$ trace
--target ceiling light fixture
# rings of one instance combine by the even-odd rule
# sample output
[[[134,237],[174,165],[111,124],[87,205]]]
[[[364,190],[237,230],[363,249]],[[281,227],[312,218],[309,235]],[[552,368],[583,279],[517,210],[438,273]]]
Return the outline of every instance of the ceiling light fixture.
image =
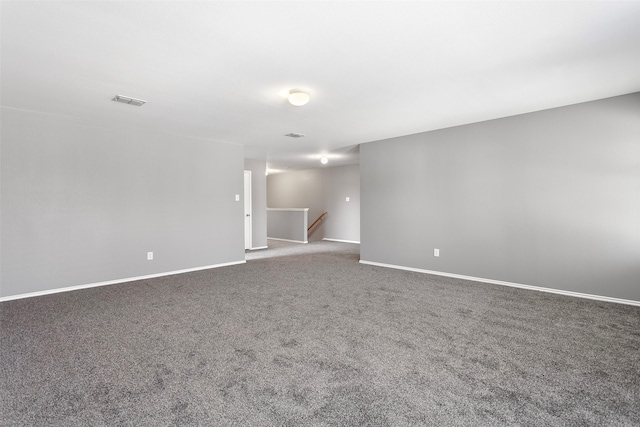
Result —
[[[322,157],[320,161],[321,161],[322,164],[327,164],[328,162],[328,158],[326,157]]]
[[[289,91],[288,99],[289,103],[295,106],[301,106],[305,105],[309,102],[310,98],[309,94],[301,91],[297,89],[293,89]]]
[[[141,106],[147,102],[147,101],[139,99],[129,97],[120,95],[116,95],[112,100],[118,102],[124,103],[136,106]]]

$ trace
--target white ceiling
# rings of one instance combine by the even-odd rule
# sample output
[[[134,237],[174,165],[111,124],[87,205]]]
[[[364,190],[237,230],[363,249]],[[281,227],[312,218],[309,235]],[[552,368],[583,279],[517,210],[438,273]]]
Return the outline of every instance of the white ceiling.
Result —
[[[73,116],[106,126],[133,127],[245,145],[245,157],[266,158],[271,169],[319,167],[321,154],[327,153],[332,166],[357,162],[357,144],[640,91],[640,2],[135,2],[1,2],[1,102],[3,106]],[[284,97],[292,87],[309,91],[312,101],[305,107],[289,106]],[[135,107],[110,101],[116,93],[149,101],[145,106]],[[283,136],[293,131],[308,135],[296,140]]]

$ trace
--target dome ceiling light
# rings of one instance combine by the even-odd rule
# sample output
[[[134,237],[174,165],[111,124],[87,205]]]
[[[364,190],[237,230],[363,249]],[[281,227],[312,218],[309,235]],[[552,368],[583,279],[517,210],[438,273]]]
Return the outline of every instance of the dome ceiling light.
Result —
[[[326,157],[322,157],[320,161],[321,161],[322,164],[327,164],[328,162],[328,158]]]
[[[288,99],[289,103],[295,106],[301,106],[305,105],[309,102],[310,98],[309,94],[304,92],[297,89],[293,89],[289,91]]]

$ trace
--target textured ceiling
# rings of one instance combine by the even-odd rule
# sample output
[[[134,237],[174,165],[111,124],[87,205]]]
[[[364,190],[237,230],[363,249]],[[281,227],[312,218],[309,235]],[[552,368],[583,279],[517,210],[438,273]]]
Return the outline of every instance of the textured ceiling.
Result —
[[[567,105],[640,90],[640,2],[160,2],[1,2],[1,105],[75,117],[105,126],[133,127],[245,145],[246,157],[266,158],[271,169],[318,167],[323,152],[330,158],[329,166],[357,162],[357,145],[365,142]],[[292,107],[284,97],[292,87],[309,91],[312,101],[305,107]],[[149,101],[139,108],[110,101],[116,93]],[[283,136],[293,131],[308,135],[296,140]]]

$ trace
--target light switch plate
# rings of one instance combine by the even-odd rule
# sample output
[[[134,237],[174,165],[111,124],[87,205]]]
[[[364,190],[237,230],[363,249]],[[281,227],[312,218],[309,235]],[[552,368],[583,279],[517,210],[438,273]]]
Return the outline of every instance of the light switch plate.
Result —
[[[240,201],[240,196],[241,195],[237,194],[235,196],[235,201],[238,201],[236,202]]]

